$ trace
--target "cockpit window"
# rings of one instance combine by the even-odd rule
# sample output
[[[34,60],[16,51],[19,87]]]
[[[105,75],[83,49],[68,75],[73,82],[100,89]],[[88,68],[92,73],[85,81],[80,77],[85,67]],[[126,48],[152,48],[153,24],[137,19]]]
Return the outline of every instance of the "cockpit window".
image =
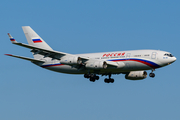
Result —
[[[168,53],[164,54],[164,56],[173,57],[173,55]]]

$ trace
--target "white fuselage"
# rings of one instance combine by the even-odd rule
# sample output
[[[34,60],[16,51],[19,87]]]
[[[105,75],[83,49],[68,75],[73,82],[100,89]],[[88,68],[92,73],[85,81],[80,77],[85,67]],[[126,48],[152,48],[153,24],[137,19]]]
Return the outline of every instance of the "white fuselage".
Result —
[[[71,74],[84,74],[89,72],[99,74],[118,74],[132,71],[149,70],[156,69],[170,64],[176,60],[177,59],[168,52],[157,50],[134,50],[132,51],[124,51],[106,52],[98,53],[80,54],[76,54],[77,56],[81,56],[88,57],[93,59],[97,59],[107,61],[111,61],[121,65],[123,67],[109,67],[105,69],[89,69],[82,67],[77,67],[77,65],[65,65],[60,63],[60,60],[49,58],[45,58],[46,60],[46,62],[42,64],[37,64],[42,67],[53,71]]]

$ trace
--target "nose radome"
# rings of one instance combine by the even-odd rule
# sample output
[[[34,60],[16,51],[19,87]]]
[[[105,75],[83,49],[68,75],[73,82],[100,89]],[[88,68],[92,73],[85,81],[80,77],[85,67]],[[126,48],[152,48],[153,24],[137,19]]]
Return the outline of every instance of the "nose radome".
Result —
[[[169,63],[171,63],[175,62],[177,59],[178,58],[174,57],[170,60],[173,61]]]
[[[175,56],[173,61],[174,63],[177,59]]]

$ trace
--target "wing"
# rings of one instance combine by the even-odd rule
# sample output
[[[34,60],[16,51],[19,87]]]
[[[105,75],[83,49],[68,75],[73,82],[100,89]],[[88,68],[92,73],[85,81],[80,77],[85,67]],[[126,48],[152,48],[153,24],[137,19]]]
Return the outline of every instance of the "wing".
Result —
[[[31,53],[32,52],[35,54],[40,54],[45,56],[43,57],[50,57],[54,59],[59,59],[64,56],[66,55],[73,56],[73,55],[66,53],[61,52],[47,49],[38,47],[31,45],[26,44],[17,42],[8,32],[8,35],[12,43],[16,45],[31,49]]]
[[[18,56],[10,54],[5,54],[5,55],[18,58],[26,60],[33,62],[46,62],[43,60],[39,60],[26,57]]]
[[[87,63],[85,62],[91,62],[95,61],[100,62],[105,62],[107,66],[119,67],[118,66],[118,64],[111,61],[107,61],[89,58],[90,57],[78,56],[62,52],[56,51],[51,49],[47,49],[35,46],[22,43],[17,42],[8,32],[8,35],[10,39],[11,42],[16,45],[31,49],[31,52],[33,52],[33,54],[39,54],[44,56],[45,57],[49,57],[53,59],[57,59],[61,61],[61,63],[69,65],[78,64],[83,65]],[[6,55],[14,57],[23,59],[35,62],[43,62],[42,60],[34,59],[18,56],[7,54]]]

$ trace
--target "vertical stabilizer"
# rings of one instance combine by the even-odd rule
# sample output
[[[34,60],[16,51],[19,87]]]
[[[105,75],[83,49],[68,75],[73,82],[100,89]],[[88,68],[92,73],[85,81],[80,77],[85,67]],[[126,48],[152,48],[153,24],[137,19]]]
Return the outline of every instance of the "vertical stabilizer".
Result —
[[[46,49],[51,50],[53,49],[38,35],[30,26],[23,26],[22,28],[26,37],[27,41],[28,41],[29,45],[32,45],[37,47]]]
[[[29,45],[30,45],[41,48],[49,50],[53,50],[52,49],[39,35],[29,26],[23,26],[22,28],[23,30]],[[43,56],[39,54],[37,54],[33,52],[33,54],[34,58],[41,59],[44,57],[45,56]]]

